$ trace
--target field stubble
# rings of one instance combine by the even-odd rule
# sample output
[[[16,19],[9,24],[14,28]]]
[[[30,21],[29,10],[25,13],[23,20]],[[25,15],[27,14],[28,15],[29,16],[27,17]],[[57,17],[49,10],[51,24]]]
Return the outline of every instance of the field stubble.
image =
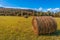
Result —
[[[32,22],[32,17],[27,18],[15,16],[0,16],[0,40],[60,40],[60,18],[54,18],[57,22],[58,29],[57,27],[58,30],[54,33],[50,35],[42,35],[38,36],[33,33],[32,29],[32,25],[31,20]]]

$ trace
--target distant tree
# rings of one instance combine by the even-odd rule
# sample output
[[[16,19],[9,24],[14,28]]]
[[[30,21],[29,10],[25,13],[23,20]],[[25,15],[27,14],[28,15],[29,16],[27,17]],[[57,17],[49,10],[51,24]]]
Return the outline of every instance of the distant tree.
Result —
[[[47,10],[48,16],[52,16],[52,14],[49,10],[48,12]]]

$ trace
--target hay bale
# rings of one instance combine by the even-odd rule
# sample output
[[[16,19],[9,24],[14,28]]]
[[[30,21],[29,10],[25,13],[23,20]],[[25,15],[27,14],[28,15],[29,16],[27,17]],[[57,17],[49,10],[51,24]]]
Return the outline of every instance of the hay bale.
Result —
[[[25,18],[28,18],[28,15],[24,15]]]
[[[52,18],[54,17],[48,16],[42,16],[36,17],[37,16],[33,17],[32,22],[33,28],[33,32],[34,30],[35,34],[49,34],[55,32],[57,29],[57,25],[54,19]]]

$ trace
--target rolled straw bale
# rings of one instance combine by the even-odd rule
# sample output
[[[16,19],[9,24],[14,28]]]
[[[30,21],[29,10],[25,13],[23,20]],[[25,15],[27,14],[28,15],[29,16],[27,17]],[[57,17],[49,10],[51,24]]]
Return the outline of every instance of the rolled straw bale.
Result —
[[[34,16],[32,20],[33,30],[35,34],[49,34],[55,32],[57,29],[57,24],[55,20],[54,21],[53,17],[49,16]]]

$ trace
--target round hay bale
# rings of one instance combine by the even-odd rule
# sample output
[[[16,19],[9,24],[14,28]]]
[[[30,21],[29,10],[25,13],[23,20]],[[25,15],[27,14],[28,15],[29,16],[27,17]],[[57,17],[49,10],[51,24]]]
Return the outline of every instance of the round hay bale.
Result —
[[[24,15],[25,18],[28,18],[28,15]]]
[[[48,16],[34,16],[32,20],[33,30],[35,34],[49,34],[55,32],[57,29],[57,25],[54,19],[52,18],[54,17]]]

